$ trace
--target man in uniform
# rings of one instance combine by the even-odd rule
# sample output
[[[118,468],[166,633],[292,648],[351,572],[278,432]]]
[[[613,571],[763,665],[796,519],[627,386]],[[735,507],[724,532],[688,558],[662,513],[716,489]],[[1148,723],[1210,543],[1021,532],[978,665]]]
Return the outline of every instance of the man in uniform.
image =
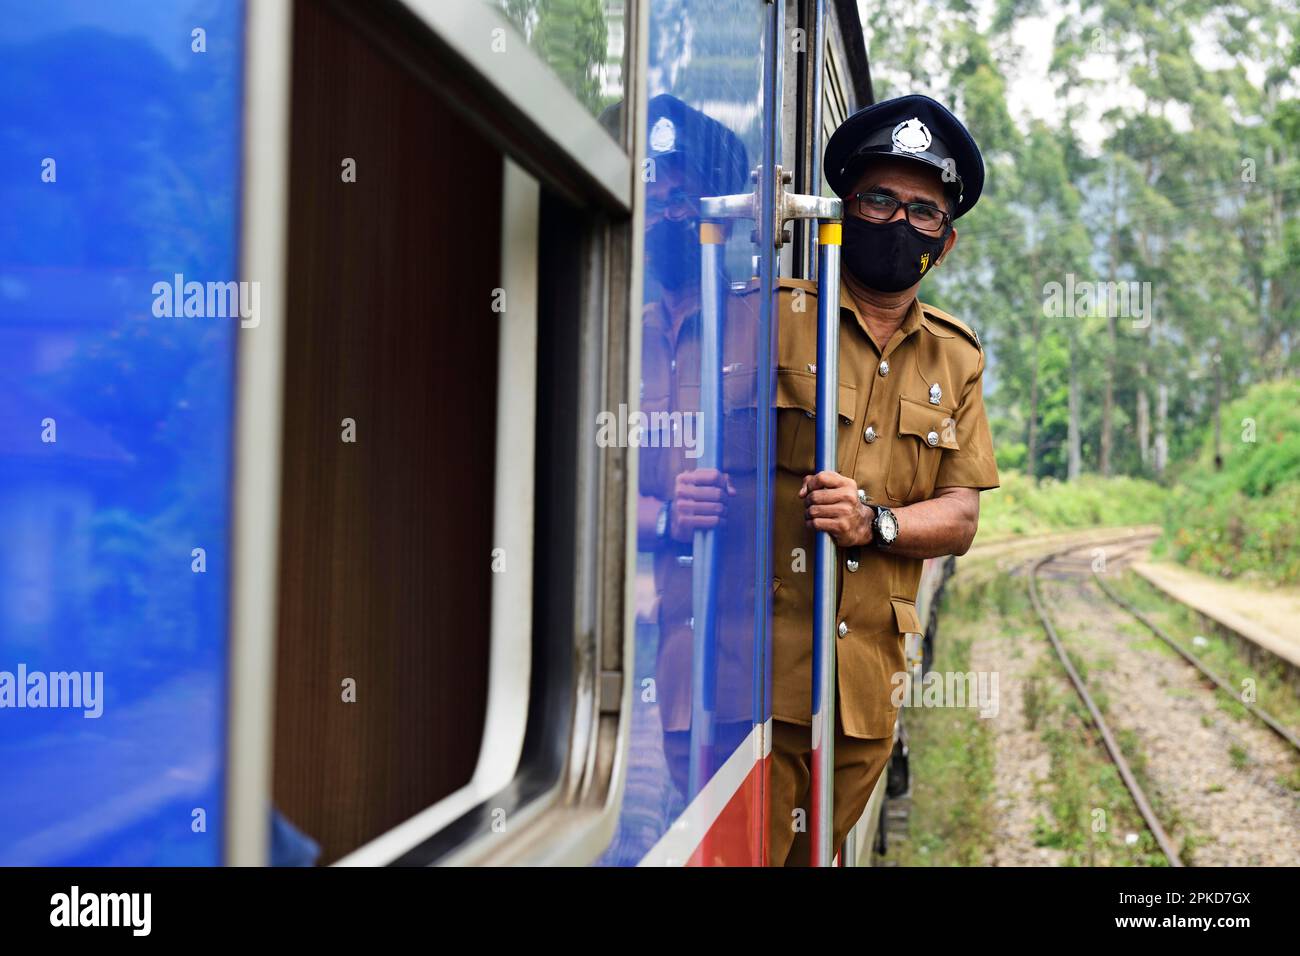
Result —
[[[695,798],[689,782],[693,743],[705,777],[747,737],[754,725],[752,682],[755,623],[755,555],[751,537],[742,531],[755,526],[758,336],[756,282],[725,292],[721,319],[723,335],[719,370],[724,415],[721,468],[697,467],[702,436],[701,398],[709,377],[702,367],[702,319],[700,197],[743,192],[747,188],[749,164],[744,145],[730,129],[671,95],[661,94],[648,102],[647,156],[654,164],[646,185],[646,302],[642,316],[641,410],[653,422],[667,422],[668,433],[645,435],[639,442],[638,550],[653,556],[658,634],[654,677],[666,765],[683,803]],[[693,620],[695,568],[692,547],[696,531],[717,529],[726,520],[741,532],[720,535],[714,578],[717,590],[716,629],[709,651],[714,669],[706,734],[692,734],[692,671],[696,642],[705,629]],[[742,831],[714,841],[726,847],[746,847]],[[739,832],[754,824],[736,817],[729,824]]]
[[[808,865],[807,809],[809,803],[814,534],[829,531],[838,546],[837,667],[833,846],[838,847],[861,814],[892,749],[897,709],[891,698],[904,664],[904,635],[923,631],[915,605],[923,559],[966,552],[977,529],[980,490],[999,486],[982,393],[985,358],[978,336],[967,325],[916,298],[920,284],[951,252],[958,236],[952,222],[975,205],[985,174],[978,147],[967,130],[948,109],[926,96],[910,95],[868,106],[843,122],[828,143],[823,166],[829,185],[844,201],[839,347],[838,457],[836,470],[815,473],[816,283],[783,279],[779,296],[778,435],[774,528],[773,703],[769,862],[773,865]]]

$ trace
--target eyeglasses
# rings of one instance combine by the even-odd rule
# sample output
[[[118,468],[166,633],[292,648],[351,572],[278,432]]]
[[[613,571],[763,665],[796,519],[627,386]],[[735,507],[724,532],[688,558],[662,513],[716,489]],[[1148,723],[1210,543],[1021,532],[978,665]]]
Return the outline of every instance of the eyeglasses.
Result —
[[[864,192],[853,195],[857,211],[860,217],[870,221],[883,222],[891,220],[900,206],[904,207],[907,221],[918,230],[930,234],[937,235],[944,231],[950,220],[950,215],[932,204],[918,202],[904,203],[890,196],[878,193]]]
[[[679,187],[671,190],[666,198],[646,195],[645,204],[646,214],[665,214],[670,210],[677,212],[688,211],[691,203],[691,197]]]

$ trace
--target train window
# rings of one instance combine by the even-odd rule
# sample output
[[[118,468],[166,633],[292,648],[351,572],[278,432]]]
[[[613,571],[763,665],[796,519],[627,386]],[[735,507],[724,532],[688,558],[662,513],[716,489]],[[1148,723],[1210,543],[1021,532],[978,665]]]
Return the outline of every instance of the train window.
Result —
[[[615,140],[625,132],[608,109],[599,123],[523,43],[497,66],[519,83],[509,100],[473,59],[481,54],[464,33],[507,21],[489,4],[387,3],[364,7],[335,0],[299,0],[292,14],[287,146],[283,363],[271,778],[265,786],[278,813],[319,845],[319,863],[416,865],[497,858],[580,861],[596,857],[612,829],[621,676],[626,450],[597,448],[593,422],[626,387],[626,317],[630,309],[633,166]],[[256,790],[256,774],[243,773],[250,787],[232,787],[232,807]],[[543,107],[518,92],[542,88],[554,97]]]
[[[325,3],[295,4],[292,102],[277,675],[273,797],[278,810],[321,845],[322,862],[330,863],[468,783],[478,758],[479,734],[486,713],[492,573],[485,543],[492,539],[498,325],[487,319],[498,276],[502,159],[499,150]]]

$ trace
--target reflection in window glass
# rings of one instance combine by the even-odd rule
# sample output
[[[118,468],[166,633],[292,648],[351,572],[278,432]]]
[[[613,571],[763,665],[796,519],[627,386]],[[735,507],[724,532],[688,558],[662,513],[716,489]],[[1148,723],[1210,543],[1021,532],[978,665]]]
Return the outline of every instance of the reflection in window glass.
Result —
[[[750,175],[768,143],[779,140],[779,129],[763,127],[764,44],[761,5],[752,0],[654,0],[648,14],[645,144],[637,161],[644,187],[644,275],[638,415],[636,633],[627,779],[618,831],[599,862],[604,866],[690,861],[757,866],[752,834],[761,831],[759,773],[751,774],[705,834],[685,809],[710,805],[705,788],[737,786],[721,768],[753,765],[752,734],[767,721],[765,644],[770,588],[763,565],[771,550],[769,499],[771,465],[762,434],[774,422],[764,387],[771,377],[771,329],[758,270],[761,252],[749,217],[705,223],[704,197],[752,194]]]
[[[534,50],[594,116],[622,98],[626,0],[494,0]]]

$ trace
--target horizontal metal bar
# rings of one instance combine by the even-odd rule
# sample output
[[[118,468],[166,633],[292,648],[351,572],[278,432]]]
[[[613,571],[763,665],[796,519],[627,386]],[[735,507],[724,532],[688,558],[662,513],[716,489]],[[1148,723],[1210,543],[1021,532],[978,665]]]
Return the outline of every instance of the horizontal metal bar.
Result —
[[[782,222],[797,219],[840,220],[842,215],[842,203],[840,199],[832,197],[826,197],[785,192],[783,196]]]
[[[748,193],[722,196],[702,197],[700,201],[701,218],[709,220],[756,219],[757,191]]]

